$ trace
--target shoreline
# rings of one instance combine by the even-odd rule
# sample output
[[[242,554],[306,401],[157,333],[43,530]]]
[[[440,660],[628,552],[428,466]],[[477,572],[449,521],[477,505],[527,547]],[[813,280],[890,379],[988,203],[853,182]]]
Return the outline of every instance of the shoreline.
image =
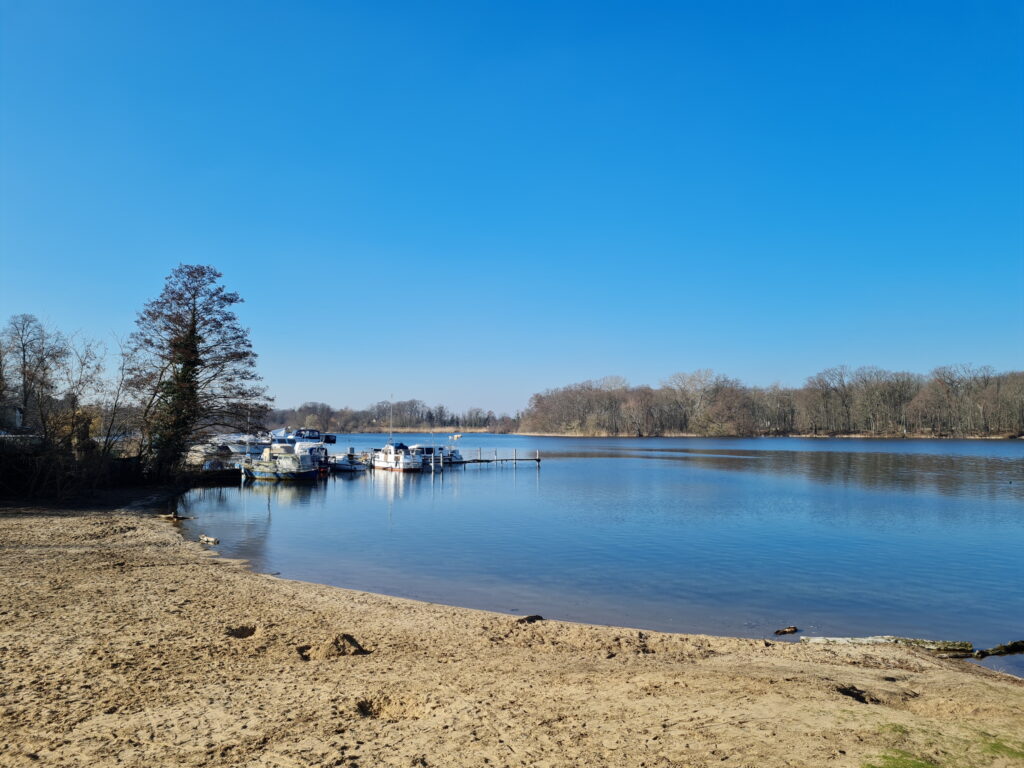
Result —
[[[313,765],[721,765],[865,765],[902,752],[945,765],[952,757],[971,765],[1012,765],[1007,755],[1024,754],[1024,681],[903,646],[815,646],[748,639],[672,634],[519,617],[396,598],[262,575],[182,538],[173,524],[156,516],[153,495],[129,508],[0,508],[0,612],[0,763],[13,766],[46,764]]]
[[[532,432],[513,432],[511,433],[499,433],[527,437],[550,437],[590,439],[597,438],[630,439],[684,438],[703,439],[813,439],[817,440],[838,439],[887,440],[935,440],[939,441],[962,440],[1018,440],[1022,438],[1008,435],[974,436],[944,436],[917,434],[894,434],[890,435],[850,434],[825,435],[819,434],[755,435],[723,435],[717,436],[688,433],[667,433],[656,435],[613,435],[609,434],[593,435]]]
[[[446,436],[455,433],[481,435],[495,435],[525,437],[547,437],[593,439],[601,438],[624,439],[648,439],[671,438],[715,439],[806,439],[825,440],[830,439],[887,440],[929,440],[944,441],[967,440],[986,440],[998,441],[1021,440],[1020,436],[1006,435],[984,435],[946,436],[922,434],[891,434],[881,435],[856,433],[852,434],[796,434],[774,435],[706,435],[671,432],[655,435],[587,434],[535,432],[492,432],[484,428],[465,428],[453,429],[442,432],[432,432],[428,429],[404,428],[396,428],[391,431],[395,434],[409,434]],[[380,431],[363,431],[359,432],[327,432],[336,435],[365,435],[388,434]]]

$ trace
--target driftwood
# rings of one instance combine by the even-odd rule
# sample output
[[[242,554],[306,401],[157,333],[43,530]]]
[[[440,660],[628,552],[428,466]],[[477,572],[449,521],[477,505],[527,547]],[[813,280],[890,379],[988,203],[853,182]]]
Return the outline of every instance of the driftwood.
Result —
[[[198,537],[200,542],[211,545],[219,544],[219,539],[203,534]]]

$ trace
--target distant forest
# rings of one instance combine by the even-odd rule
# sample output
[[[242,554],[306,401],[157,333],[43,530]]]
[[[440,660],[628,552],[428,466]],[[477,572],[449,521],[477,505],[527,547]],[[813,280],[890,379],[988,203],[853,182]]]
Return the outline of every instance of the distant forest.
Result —
[[[712,436],[785,435],[835,435],[1020,436],[1024,431],[1024,372],[995,373],[991,368],[962,365],[937,368],[929,376],[864,367],[853,370],[845,366],[829,368],[808,378],[802,388],[748,386],[735,379],[707,370],[674,374],[658,388],[629,386],[622,378],[614,377],[580,383],[534,395],[520,420],[519,431],[563,434],[651,436],[669,434],[688,434]]]
[[[453,411],[442,405],[429,406],[423,401],[415,399],[395,402],[382,401],[361,410],[346,408],[335,409],[323,402],[307,402],[297,408],[271,410],[265,420],[271,429],[287,426],[318,429],[322,431],[344,433],[373,432],[387,432],[392,421],[395,428],[402,430],[429,430],[473,429],[492,432],[513,432],[518,425],[518,420],[507,415],[498,416],[492,411],[474,407],[462,412]]]
[[[991,368],[957,365],[938,368],[926,375],[864,367],[853,370],[845,366],[832,367],[807,378],[802,388],[754,387],[708,369],[672,375],[657,388],[631,385],[619,376],[568,385],[533,395],[526,410],[512,417],[477,408],[459,413],[440,405],[430,407],[418,399],[393,403],[393,425],[399,429],[477,429],[489,431],[589,436],[648,436],[671,435],[730,436],[777,435],[829,435],[986,437],[991,436],[1018,437],[1024,435],[1024,371],[997,373]],[[307,403],[296,409],[270,411],[268,419],[270,426],[301,426],[339,432],[386,431],[392,406],[384,400],[363,410],[335,409],[324,403]]]

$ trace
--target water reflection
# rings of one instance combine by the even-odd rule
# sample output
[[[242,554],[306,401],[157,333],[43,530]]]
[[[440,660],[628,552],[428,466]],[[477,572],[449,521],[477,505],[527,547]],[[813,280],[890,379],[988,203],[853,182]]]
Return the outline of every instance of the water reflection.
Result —
[[[853,451],[793,451],[734,449],[705,450],[673,447],[645,448],[631,446],[616,450],[548,451],[547,458],[619,458],[683,462],[715,470],[764,473],[778,475],[798,475],[817,482],[846,485],[856,485],[871,489],[916,492],[935,492],[946,495],[982,495],[992,499],[1024,500],[1024,463],[1019,459],[987,456]]]
[[[265,498],[269,504],[273,502],[281,506],[310,504],[315,498],[323,498],[326,493],[326,486],[323,480],[312,482],[271,482],[249,481],[243,484],[244,493],[254,497]]]
[[[240,509],[241,513],[231,533],[230,556],[248,561],[262,567],[267,560],[272,518],[271,494],[251,494],[246,486],[256,484],[245,484],[240,488],[196,488],[181,498],[178,513],[188,518],[183,524],[185,535],[195,538],[202,533],[210,535],[208,524],[210,511],[222,509]]]
[[[970,639],[982,648],[1023,636],[1024,596],[1020,581],[1020,553],[1024,544],[1024,519],[1020,515],[1024,445],[912,446],[914,451],[849,449],[849,443],[819,441],[806,451],[775,449],[799,445],[794,441],[613,440],[595,441],[548,439],[543,468],[480,464],[432,474],[372,472],[334,476],[316,484],[255,483],[234,488],[196,489],[183,500],[182,513],[198,517],[183,524],[190,538],[203,533],[221,538],[218,552],[250,560],[254,568],[296,578],[432,601],[499,610],[523,610],[551,617],[676,631],[761,635],[792,622],[818,635],[893,634]],[[525,450],[526,438],[483,437],[504,446],[503,455]]]
[[[394,472],[382,471],[373,471],[368,473],[373,495],[391,502],[402,497],[415,490],[420,490],[420,486],[423,476],[419,473]]]

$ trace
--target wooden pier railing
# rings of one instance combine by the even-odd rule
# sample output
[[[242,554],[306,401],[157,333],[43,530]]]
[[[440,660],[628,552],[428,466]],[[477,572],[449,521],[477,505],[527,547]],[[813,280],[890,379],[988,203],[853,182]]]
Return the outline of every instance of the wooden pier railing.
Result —
[[[483,448],[478,448],[476,457],[471,457],[449,463],[444,463],[439,459],[430,458],[424,461],[423,471],[441,471],[447,468],[475,464],[510,464],[514,465],[524,462],[533,463],[539,468],[541,461],[540,450],[535,451],[533,456],[518,456],[518,449],[513,449],[512,456],[501,456],[496,448],[491,455],[484,455]]]
[[[455,464],[487,463],[504,463],[535,462],[539,467],[541,460],[539,450],[536,451],[534,456],[519,457],[516,449],[513,449],[513,455],[510,457],[499,457],[497,449],[494,450],[493,457],[484,457],[482,448],[478,448],[478,456],[474,458],[465,459]]]

